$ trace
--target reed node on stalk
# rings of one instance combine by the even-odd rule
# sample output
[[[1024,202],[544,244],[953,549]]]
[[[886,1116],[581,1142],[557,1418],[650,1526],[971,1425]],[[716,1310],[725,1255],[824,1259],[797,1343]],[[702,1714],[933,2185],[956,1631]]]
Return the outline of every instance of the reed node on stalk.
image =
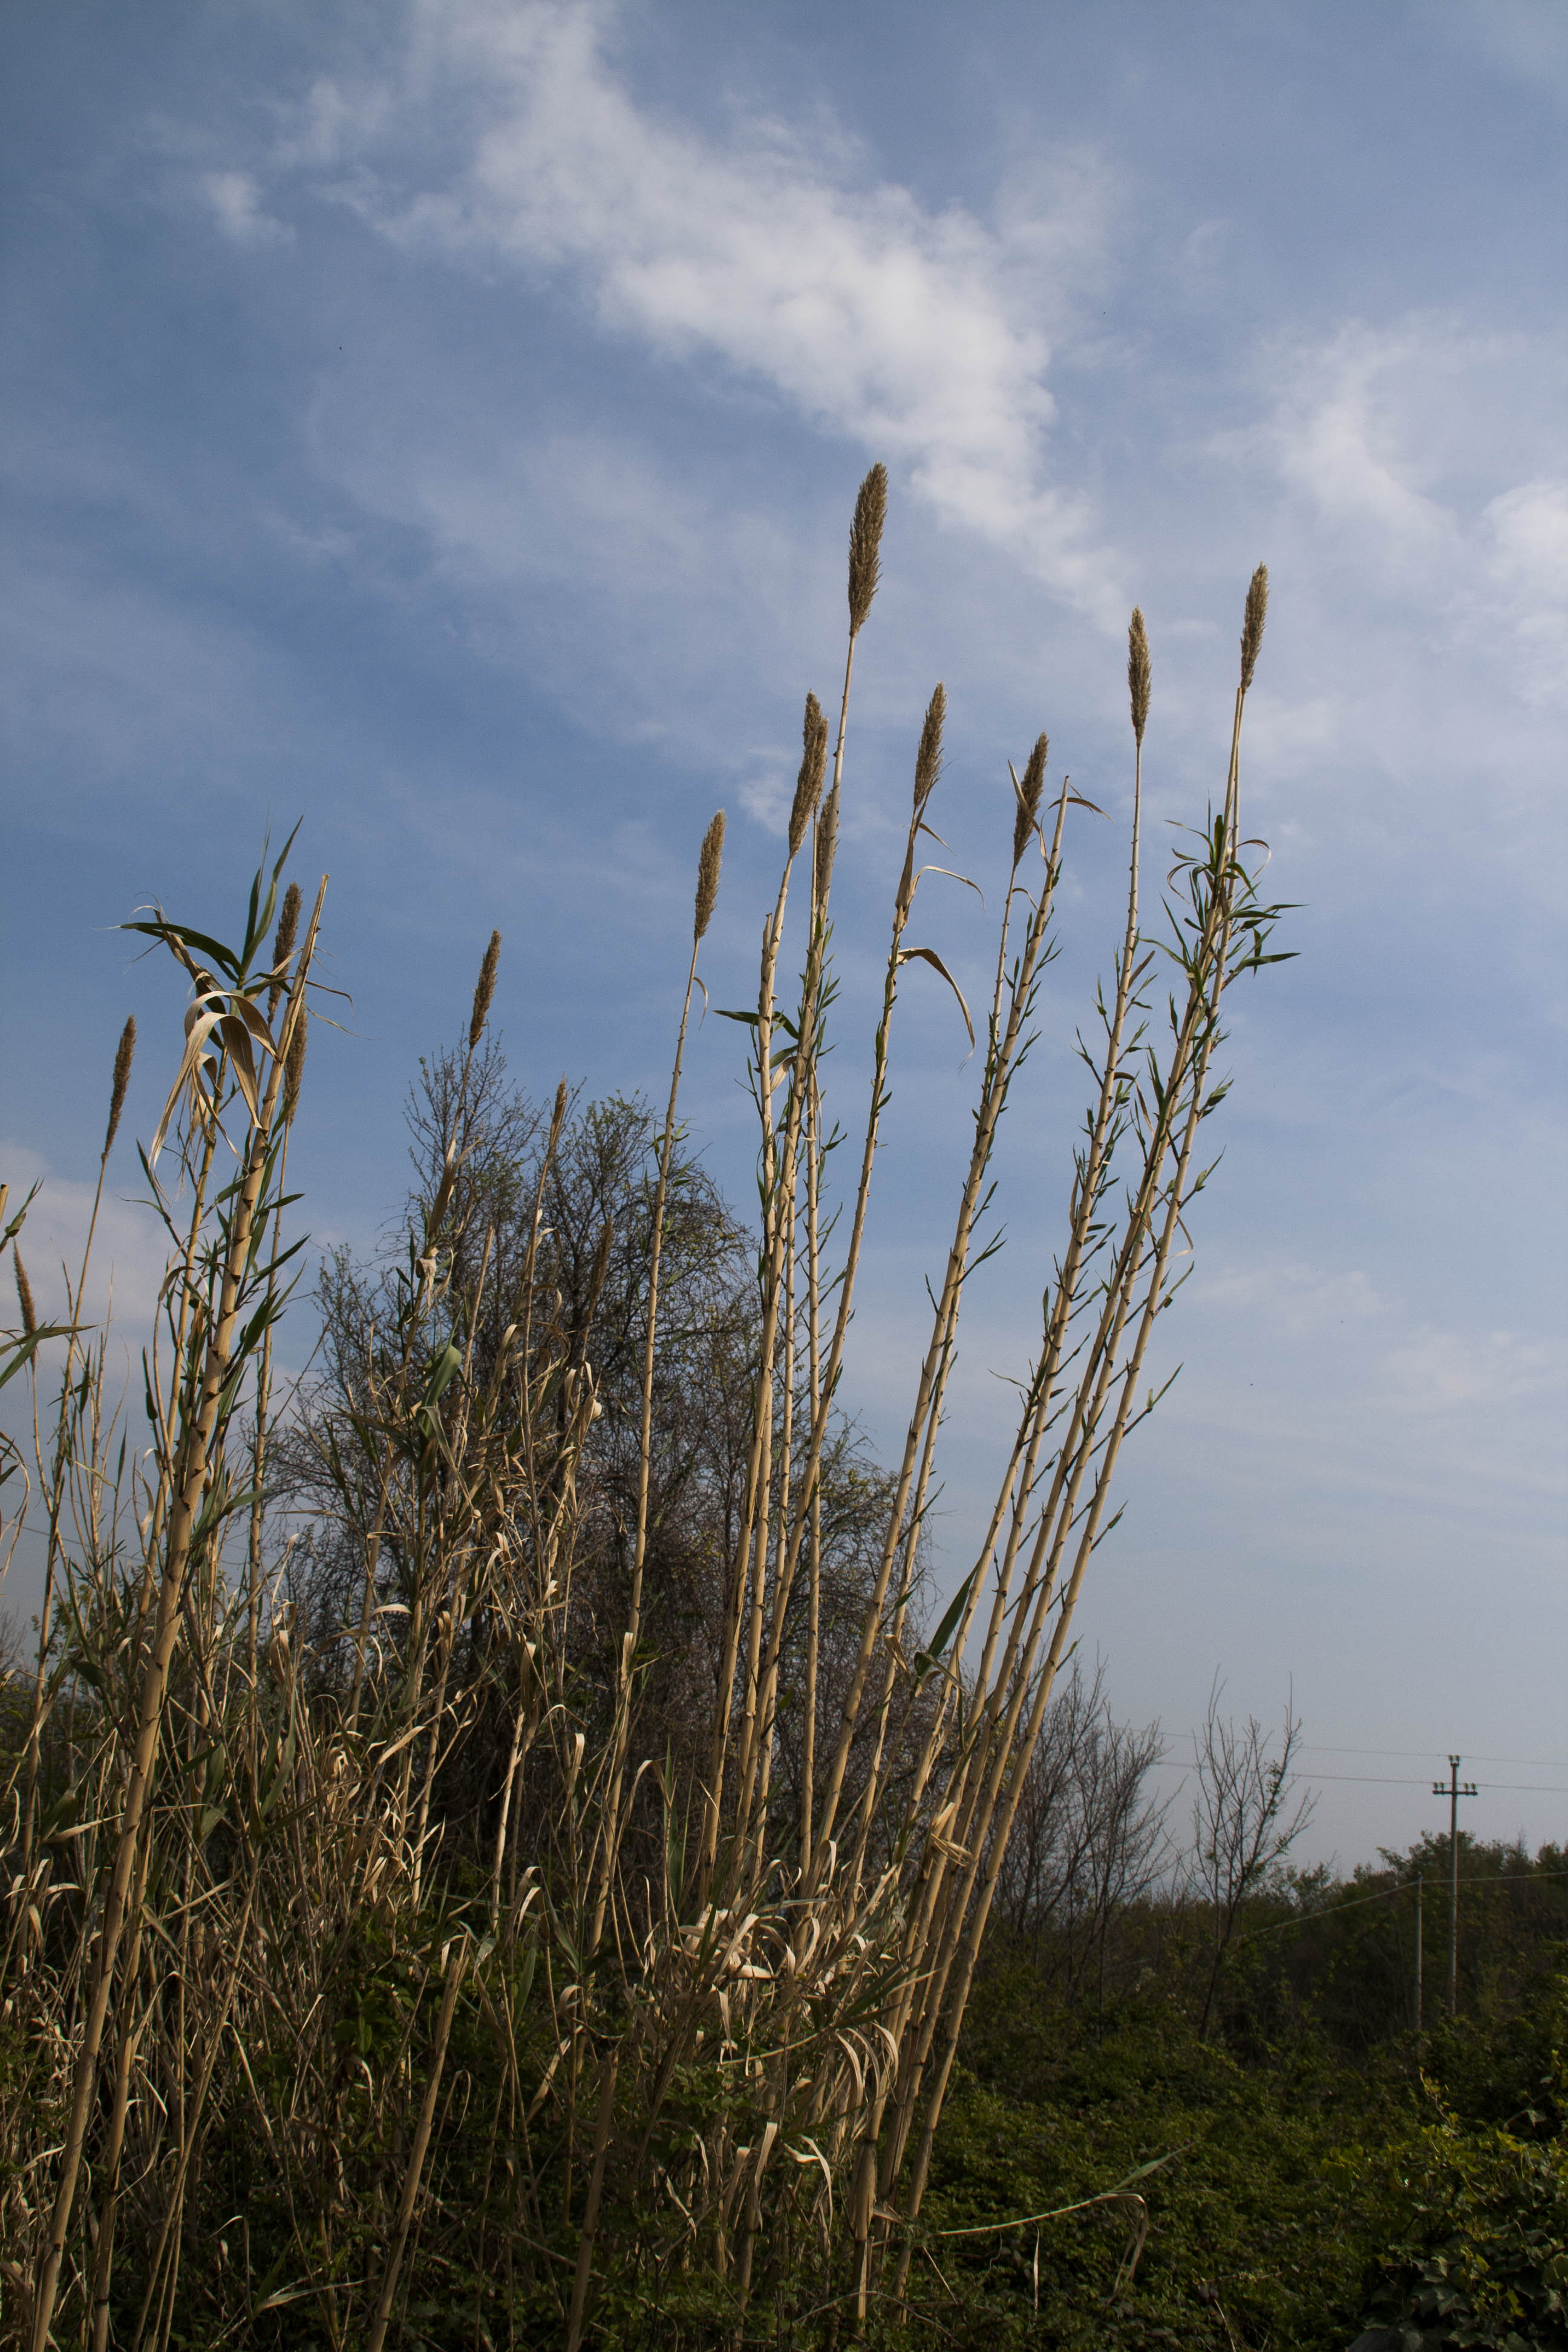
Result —
[[[424,1072],[413,1118],[418,1174],[399,1246],[369,1265],[330,1256],[318,1277],[321,1348],[307,1378],[274,1398],[270,1350],[300,1267],[286,1183],[322,914],[264,867],[227,945],[211,920],[138,919],[192,992],[169,1022],[172,1087],[144,1164],[167,1235],[167,1270],[137,1391],[112,1395],[105,1342],[39,1328],[19,1257],[23,1334],[0,1347],[0,1380],[66,1340],[54,1422],[39,1409],[37,1512],[49,1579],[36,1670],[0,1750],[8,1864],[0,1913],[0,2323],[5,2343],[157,2352],[182,2342],[383,2344],[451,2311],[455,2343],[611,2344],[622,2322],[695,2344],[784,2330],[805,2347],[913,2305],[923,2204],[976,1968],[1086,1576],[1113,1526],[1121,1450],[1163,1393],[1150,1352],[1187,1250],[1232,982],[1279,959],[1238,827],[1242,711],[1263,636],[1267,573],[1248,589],[1227,762],[1148,929],[1140,911],[1141,782],[1152,664],[1141,612],[1129,631],[1134,815],[1110,975],[1082,1035],[1087,1099],[1064,1166],[1051,1273],[1022,1353],[994,1489],[934,1599],[930,1525],[965,1300],[995,1249],[996,1141],[1038,1036],[1073,810],[1085,803],[1065,780],[1047,802],[1047,739],[993,782],[1010,861],[973,1015],[941,940],[942,874],[918,855],[942,783],[944,689],[910,722],[915,780],[858,1110],[829,1085],[846,1063],[829,911],[854,651],[878,587],[888,477],[870,469],[850,530],[845,686],[828,782],[828,720],[810,696],[784,857],[741,1006],[757,1136],[755,1230],[726,1211],[686,1146],[679,1105],[698,962],[720,888],[724,814],[705,832],[663,1124],[639,1104],[535,1107],[509,1090],[489,1022],[500,940],[492,933],[467,1023]],[[903,993],[937,975],[977,1043],[895,1459],[868,1463],[840,1398],[889,1097],[900,1080]],[[106,1157],[123,1106],[135,1029],[118,1053]],[[788,887],[811,832],[811,889]]]

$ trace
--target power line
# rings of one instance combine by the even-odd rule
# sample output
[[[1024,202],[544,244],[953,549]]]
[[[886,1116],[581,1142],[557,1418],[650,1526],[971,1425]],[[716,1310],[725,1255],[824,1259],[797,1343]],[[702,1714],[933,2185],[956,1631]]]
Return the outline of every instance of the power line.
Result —
[[[1299,1752],[1304,1754],[1321,1753],[1434,1760],[1447,1753],[1435,1748],[1414,1750],[1315,1743],[1297,1743]],[[1471,1759],[1477,1762],[1521,1766],[1536,1769],[1560,1769],[1568,1770],[1568,1758],[1546,1759],[1477,1754]],[[1171,1732],[1168,1736],[1173,1738],[1192,1738],[1194,1734]]]
[[[1328,1753],[1379,1756],[1395,1758],[1433,1758],[1445,1751],[1391,1749],[1317,1743],[1300,1743],[1302,1753]],[[1473,1761],[1531,1767],[1541,1769],[1568,1769],[1568,1759],[1543,1759],[1478,1754],[1473,1757]]]
[[[1352,1781],[1368,1784],[1426,1787],[1426,1780],[1414,1778],[1332,1773],[1304,1772],[1298,1777],[1312,1781]],[[1482,1783],[1470,1785],[1471,1792],[1526,1792],[1568,1794],[1568,1785]]]
[[[1315,1783],[1321,1781],[1348,1782],[1369,1785],[1405,1786],[1426,1788],[1426,1779],[1411,1776],[1393,1776],[1303,1771],[1297,1778]],[[1568,1794],[1568,1785],[1479,1783],[1480,1792],[1515,1793],[1521,1792]],[[1194,1769],[1188,1759],[1173,1757],[1161,1759],[1159,1769],[1189,1770]]]
[[[1412,1892],[1419,1885],[1419,1878],[1400,1881],[1364,1895],[1299,1914],[1247,1933],[1239,1941],[1256,1940],[1263,1937],[1301,1927],[1338,1913]],[[1531,1869],[1521,1872],[1459,1874],[1459,1885],[1491,1884],[1531,1885],[1540,1880],[1568,1878],[1568,1870],[1542,1871]]]

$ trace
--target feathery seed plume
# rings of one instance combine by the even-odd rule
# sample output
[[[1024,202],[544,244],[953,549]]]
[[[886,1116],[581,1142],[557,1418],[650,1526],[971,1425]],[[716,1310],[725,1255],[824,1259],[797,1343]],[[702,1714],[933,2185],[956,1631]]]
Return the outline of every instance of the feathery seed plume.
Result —
[[[1042,730],[1033,748],[1018,792],[1018,805],[1016,818],[1013,850],[1013,864],[1015,868],[1021,858],[1031,831],[1036,824],[1043,791],[1048,750],[1048,736]]]
[[[1131,719],[1136,743],[1141,750],[1149,712],[1152,673],[1151,656],[1143,614],[1140,607],[1134,607],[1129,630],[1128,677]]]
[[[791,858],[799,851],[807,824],[818,806],[825,775],[827,743],[827,722],[814,692],[807,692],[803,726],[803,753],[789,824],[788,841]]]
[[[499,929],[492,931],[482,962],[474,994],[468,1037],[469,1052],[477,1048],[489,1013],[496,983],[501,939]]]
[[[302,1003],[300,1008],[285,1060],[285,1116],[291,1122],[296,1112],[306,1053],[308,1019],[305,1008]]]
[[[283,971],[284,963],[294,947],[302,901],[300,888],[297,882],[290,882],[285,892],[274,942],[272,961],[275,977],[268,994],[268,1024],[274,1019],[287,983]]]
[[[826,897],[830,885],[836,848],[839,798],[838,786],[835,784],[823,805],[817,826],[814,883],[815,901],[820,908]]]
[[[110,1106],[102,1157],[106,1160],[113,1144],[124,1105],[136,1040],[136,1023],[133,1015],[128,1017],[119,1041],[113,1066]]]
[[[886,517],[888,479],[885,467],[879,462],[869,470],[858,490],[849,541],[848,597],[851,637],[857,635],[866,620],[879,581],[879,545]]]
[[[945,716],[945,688],[939,682],[932,693],[923,722],[915,767],[913,805],[917,816],[922,812],[940,777],[943,761],[942,736]]]
[[[1241,689],[1246,692],[1251,684],[1263,634],[1268,601],[1268,576],[1267,564],[1259,564],[1252,576],[1247,593],[1240,646],[1241,656]]]
[[[15,1278],[25,1336],[31,1337],[37,1328],[37,1316],[29,1281],[20,1254],[13,1246]]]
[[[725,830],[725,812],[720,809],[711,820],[703,838],[700,857],[694,915],[694,943],[701,940],[710,924],[719,891]]]

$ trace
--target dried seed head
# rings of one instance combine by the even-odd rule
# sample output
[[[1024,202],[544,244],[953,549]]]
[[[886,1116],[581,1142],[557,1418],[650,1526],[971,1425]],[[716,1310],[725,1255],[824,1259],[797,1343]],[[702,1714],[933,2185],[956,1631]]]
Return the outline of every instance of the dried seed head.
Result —
[[[836,850],[839,797],[838,788],[836,783],[823,805],[817,824],[814,880],[815,899],[819,908],[825,902],[829,889]]]
[[[803,754],[789,824],[788,841],[791,858],[799,851],[809,820],[816,814],[825,777],[827,743],[827,724],[815,693],[807,692],[803,726]]]
[[[1140,607],[1134,607],[1129,630],[1128,677],[1131,719],[1136,743],[1141,749],[1149,712],[1152,673],[1150,652],[1144,618]]]
[[[102,1157],[106,1160],[113,1145],[124,1105],[136,1041],[136,1025],[133,1015],[128,1017],[119,1041],[113,1066],[110,1106]]]
[[[306,1053],[308,1021],[305,1006],[300,1004],[285,1060],[285,1115],[287,1119],[292,1121],[296,1112]]]
[[[1262,639],[1268,601],[1268,576],[1267,565],[1258,564],[1250,582],[1246,603],[1243,631],[1240,642],[1241,662],[1241,688],[1244,694],[1250,687]]]
[[[481,965],[474,994],[468,1036],[468,1046],[471,1053],[477,1047],[488,1019],[495,990],[502,935],[497,929],[492,931]]]
[[[921,814],[940,777],[943,761],[942,733],[945,717],[945,688],[940,682],[934,689],[926,713],[917,754],[914,782],[913,806],[917,816]]]
[[[719,891],[725,830],[725,812],[720,809],[711,820],[704,836],[700,856],[694,917],[693,943],[700,941],[710,924]]]
[[[1048,750],[1048,736],[1042,731],[1033,748],[1018,792],[1018,805],[1016,818],[1013,848],[1013,866],[1016,867],[1037,821],[1043,791]]]
[[[851,637],[863,626],[879,582],[879,545],[886,517],[888,478],[885,467],[879,462],[869,471],[859,488],[849,541],[848,596]]]
[[[29,1338],[37,1331],[37,1324],[34,1301],[29,1281],[20,1254],[13,1247],[15,1276],[24,1334]]]
[[[302,900],[300,886],[291,881],[285,891],[273,948],[272,964],[276,976],[268,994],[268,1017],[269,1023],[273,1020],[287,984],[282,967],[294,948]]]

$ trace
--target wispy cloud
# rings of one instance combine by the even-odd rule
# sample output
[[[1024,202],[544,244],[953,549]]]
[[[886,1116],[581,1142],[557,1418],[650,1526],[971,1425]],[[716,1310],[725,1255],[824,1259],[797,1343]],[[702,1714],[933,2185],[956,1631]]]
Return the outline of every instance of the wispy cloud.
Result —
[[[1483,518],[1483,544],[1487,550],[1487,572],[1501,612],[1518,645],[1531,701],[1557,698],[1568,676],[1568,479],[1542,479],[1521,484],[1489,501]]]
[[[1561,1394],[1568,1386],[1568,1349],[1562,1342],[1509,1331],[1469,1333],[1428,1329],[1390,1353],[1383,1366],[1393,1401],[1411,1412],[1439,1413],[1486,1406],[1506,1406]]]
[[[1422,485],[1433,453],[1410,446],[1408,398],[1401,399],[1401,379],[1422,353],[1431,362],[1430,341],[1407,328],[1389,333],[1353,324],[1340,331],[1324,345],[1297,350],[1287,362],[1273,419],[1265,431],[1284,479],[1326,518],[1380,541],[1390,561],[1448,549],[1455,531],[1454,517]]]
[[[1384,328],[1351,321],[1322,341],[1276,349],[1266,364],[1271,413],[1257,426],[1224,445],[1262,456],[1326,541],[1325,554],[1355,563],[1358,584],[1436,625],[1446,639],[1498,662],[1526,702],[1540,707],[1563,697],[1568,635],[1568,484],[1552,467],[1562,461],[1561,402],[1568,384],[1568,354],[1555,337],[1477,335],[1452,320],[1414,315]]]
[[[1198,1276],[1192,1285],[1193,1303],[1240,1315],[1287,1336],[1299,1337],[1370,1321],[1388,1314],[1389,1305],[1362,1269],[1335,1270],[1295,1260],[1272,1259],[1249,1265],[1232,1264]]]
[[[76,1282],[92,1214],[94,1183],[60,1175],[37,1152],[13,1139],[0,1138],[0,1170],[10,1185],[12,1214],[35,1184],[38,1188],[19,1238],[40,1320],[58,1323],[68,1317],[66,1272]],[[84,1320],[95,1326],[111,1320],[130,1346],[138,1346],[150,1335],[166,1260],[166,1237],[154,1211],[142,1201],[125,1198],[111,1182],[100,1205],[85,1300]]]
[[[253,175],[243,171],[231,170],[202,173],[197,184],[224,234],[238,246],[258,247],[292,244],[295,233],[292,226],[267,213],[262,206],[260,190]]]
[[[663,117],[634,100],[605,55],[612,11],[545,0],[503,9],[475,0],[424,0],[398,80],[351,92],[321,84],[277,154],[280,165],[336,173],[335,188],[385,237],[493,268],[572,274],[602,325],[679,362],[719,364],[765,388],[800,419],[897,464],[940,519],[1005,551],[1067,603],[1114,626],[1125,602],[1091,504],[1051,478],[1049,281],[1068,278],[1099,237],[1104,178],[1090,168],[1025,203],[1016,194],[995,228],[956,204],[933,211],[900,185],[858,175],[842,141],[795,133],[773,120],[742,120],[723,136]],[[457,87],[465,131],[433,185],[415,185],[409,162],[418,126]]]

